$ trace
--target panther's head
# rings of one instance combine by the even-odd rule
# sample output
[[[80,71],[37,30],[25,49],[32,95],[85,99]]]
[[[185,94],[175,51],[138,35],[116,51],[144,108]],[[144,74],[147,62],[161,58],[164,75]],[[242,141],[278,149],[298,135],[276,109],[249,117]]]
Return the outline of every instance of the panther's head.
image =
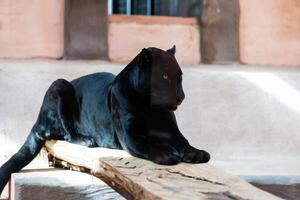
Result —
[[[185,97],[185,95],[182,86],[182,72],[175,58],[176,47],[174,45],[172,48],[165,51],[154,47],[143,49],[137,57],[136,60],[138,68],[137,73],[139,78],[136,81],[136,85],[138,92],[142,95],[147,97],[151,105],[156,106],[162,106],[167,108],[172,111],[177,109],[177,107],[181,104]]]

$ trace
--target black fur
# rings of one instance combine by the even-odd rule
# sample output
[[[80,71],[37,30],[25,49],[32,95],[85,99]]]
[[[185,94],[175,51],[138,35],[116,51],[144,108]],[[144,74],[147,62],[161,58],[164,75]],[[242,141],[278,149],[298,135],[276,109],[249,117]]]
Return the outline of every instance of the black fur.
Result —
[[[91,147],[104,147],[118,149],[123,149],[135,156],[147,159],[160,164],[169,165],[176,164],[180,162],[199,163],[209,162],[210,156],[206,151],[193,148],[179,131],[173,111],[179,106],[185,97],[182,87],[182,72],[174,56],[176,46],[166,51],[155,48],[144,49],[116,76],[110,73],[97,73],[81,77],[70,82],[59,78],[51,85],[46,93],[38,118],[25,143],[17,153],[0,168],[0,193],[8,181],[12,172],[17,172],[25,166],[36,156],[48,139],[64,140],[74,143]]]

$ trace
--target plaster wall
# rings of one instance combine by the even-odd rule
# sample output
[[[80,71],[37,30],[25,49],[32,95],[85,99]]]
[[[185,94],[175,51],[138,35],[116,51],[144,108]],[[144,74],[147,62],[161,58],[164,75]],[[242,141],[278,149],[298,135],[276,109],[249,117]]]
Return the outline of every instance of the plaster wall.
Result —
[[[240,55],[242,63],[251,64],[283,65],[300,65],[300,0],[266,0],[262,1],[258,0],[240,0]]]
[[[31,0],[0,0],[0,58],[29,58],[36,57],[59,58],[63,57],[63,34],[64,0],[53,0],[49,1]]]

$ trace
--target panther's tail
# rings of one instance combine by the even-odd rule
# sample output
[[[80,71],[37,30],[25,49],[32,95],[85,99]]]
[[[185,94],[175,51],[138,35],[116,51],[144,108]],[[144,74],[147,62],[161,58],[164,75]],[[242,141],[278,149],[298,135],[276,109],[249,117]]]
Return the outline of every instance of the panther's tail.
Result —
[[[0,171],[0,196],[7,182],[9,181],[11,174],[19,171],[28,164],[32,161],[39,152],[45,143],[45,140],[41,139],[36,133],[35,131],[31,130],[31,131],[25,142],[18,152],[11,157],[8,161],[1,166]]]

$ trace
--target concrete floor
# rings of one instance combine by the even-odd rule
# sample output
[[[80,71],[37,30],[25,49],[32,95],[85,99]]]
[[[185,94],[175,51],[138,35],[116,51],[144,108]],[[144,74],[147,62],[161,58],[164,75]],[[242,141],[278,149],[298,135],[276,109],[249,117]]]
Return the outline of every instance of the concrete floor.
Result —
[[[250,179],[258,175],[260,177],[267,176],[298,177],[300,173],[300,122],[300,68],[282,67],[230,65],[221,66],[217,65],[201,65],[197,66],[183,66],[183,84],[186,94],[186,99],[176,112],[179,126],[183,133],[193,145],[199,148],[208,150],[212,155],[212,163],[233,173]],[[18,149],[25,139],[37,117],[45,92],[51,83],[58,78],[64,78],[68,80],[87,74],[102,71],[117,73],[126,65],[101,61],[67,61],[45,60],[0,60],[0,144],[1,148],[0,157],[0,164],[11,156]]]

